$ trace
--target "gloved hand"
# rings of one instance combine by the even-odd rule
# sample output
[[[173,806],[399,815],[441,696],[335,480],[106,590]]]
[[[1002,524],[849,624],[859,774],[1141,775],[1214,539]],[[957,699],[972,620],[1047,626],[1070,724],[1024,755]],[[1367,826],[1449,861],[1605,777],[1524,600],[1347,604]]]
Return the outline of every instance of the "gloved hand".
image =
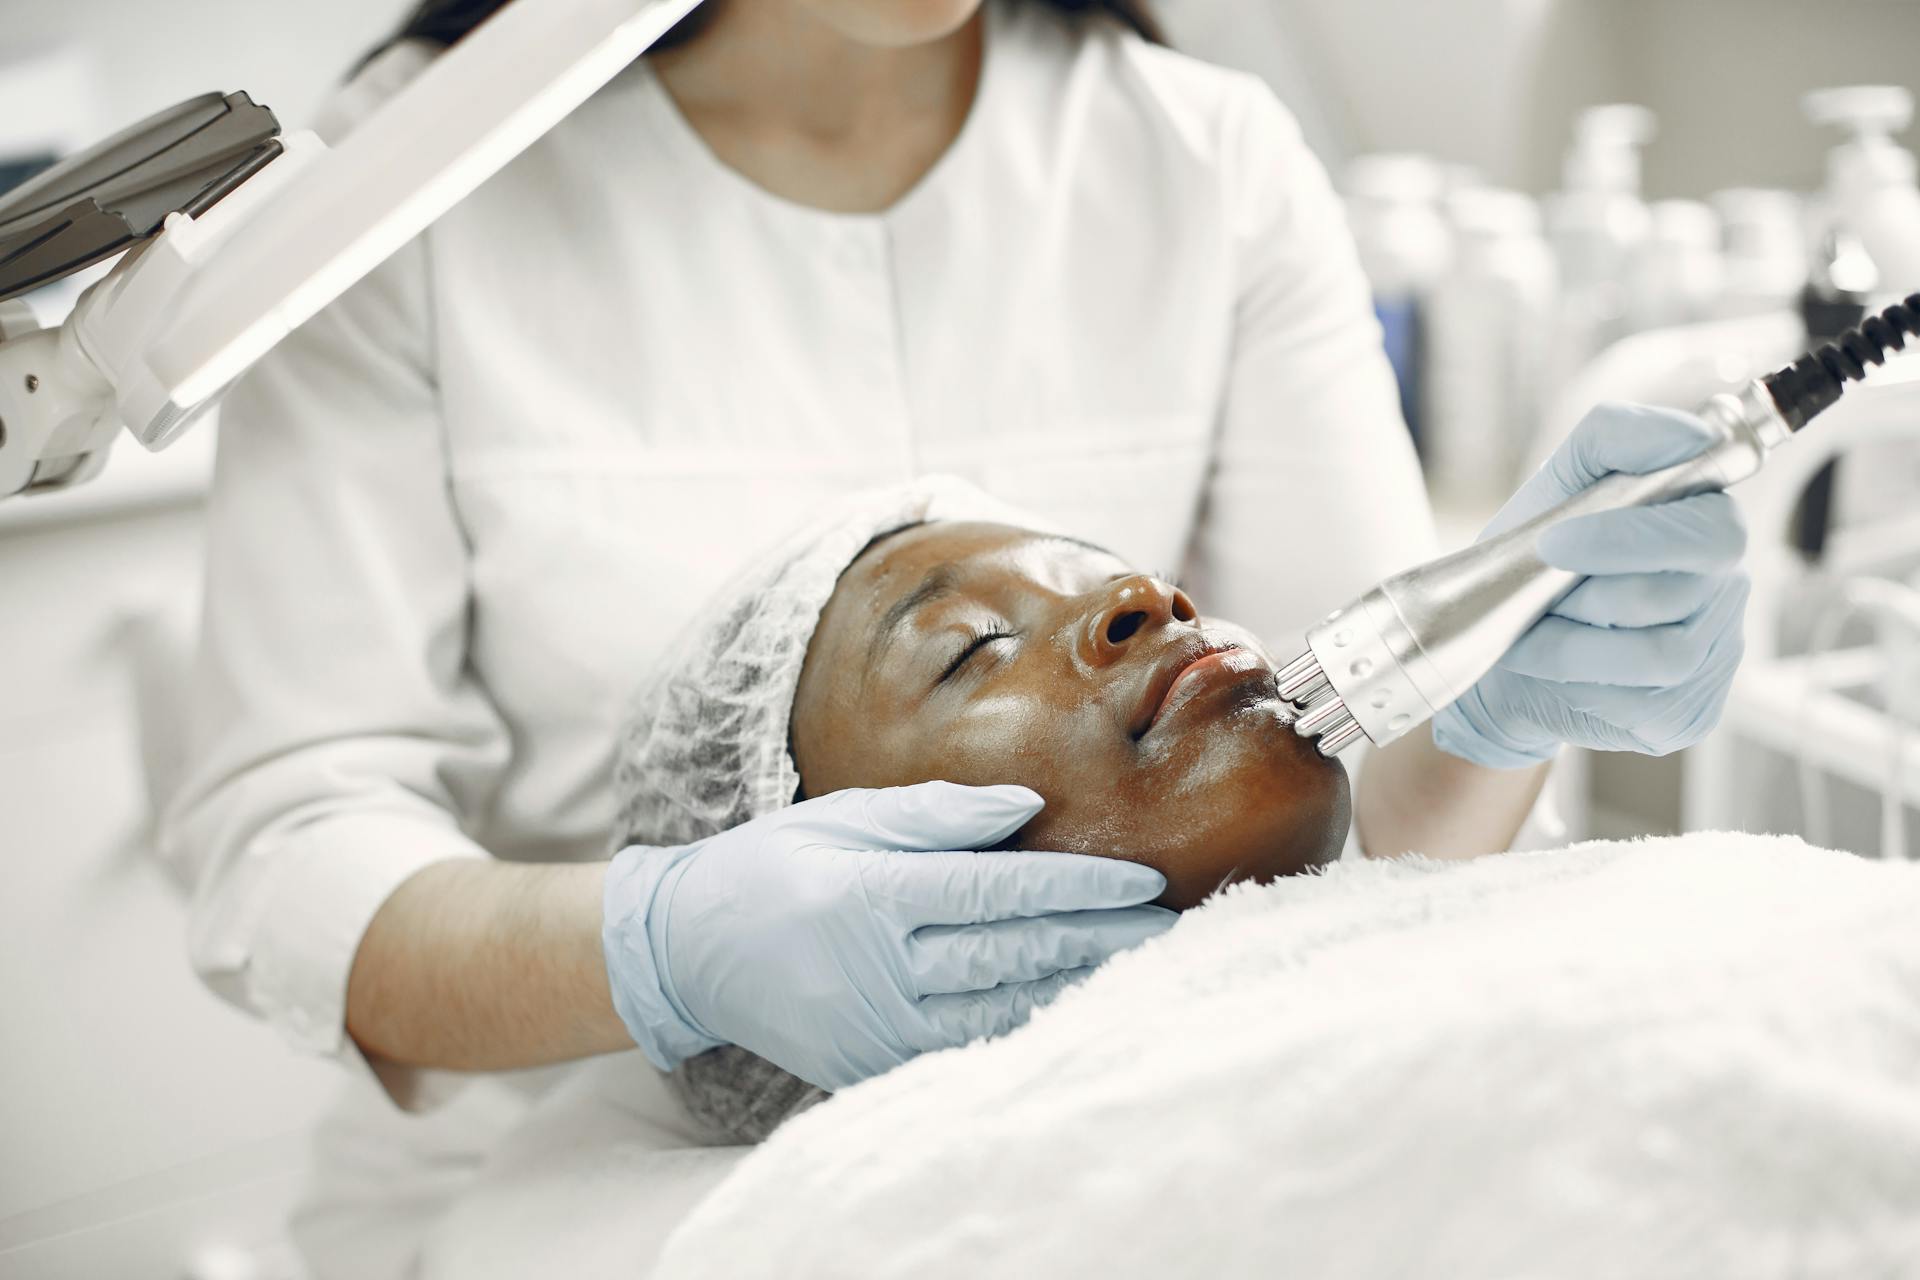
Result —
[[[1008,1030],[1092,967],[1168,928],[1175,913],[1146,904],[1165,890],[1164,878],[1151,868],[1118,860],[1058,853],[975,852],[1017,831],[1044,806],[1038,794],[1018,786],[969,787],[933,782],[897,789],[844,791],[809,800],[691,845],[674,848],[631,847],[613,858],[604,883],[603,944],[616,1009],[639,1045],[662,1070],[720,1044],[738,1044],[822,1089],[841,1089],[923,1053]]]
[[[1743,651],[1742,623],[1749,582],[1738,566],[1745,547],[1745,529],[1732,498],[1716,492],[1649,507],[1604,512],[1572,519],[1541,534],[1536,549],[1545,563],[1590,576],[1513,646],[1496,667],[1432,722],[1433,741],[1449,753],[1483,765],[1512,769],[1549,759],[1561,744],[1662,755],[1698,742],[1717,722]],[[1544,512],[1613,470],[1644,474],[1693,457],[1715,442],[1714,430],[1696,416],[1675,410],[1617,404],[1600,406],[1588,413],[1550,460],[1516,493],[1481,535],[1481,541]]]

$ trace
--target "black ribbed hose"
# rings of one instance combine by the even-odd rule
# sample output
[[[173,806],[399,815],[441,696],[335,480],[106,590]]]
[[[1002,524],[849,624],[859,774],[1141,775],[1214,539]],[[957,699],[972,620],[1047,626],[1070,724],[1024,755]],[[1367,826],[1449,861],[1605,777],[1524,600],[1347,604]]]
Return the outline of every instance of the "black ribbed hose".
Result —
[[[1903,351],[1908,336],[1920,339],[1920,292],[1886,308],[1790,366],[1765,377],[1764,382],[1787,425],[1795,431],[1839,400],[1847,383],[1863,380],[1869,365],[1883,364],[1889,351]]]

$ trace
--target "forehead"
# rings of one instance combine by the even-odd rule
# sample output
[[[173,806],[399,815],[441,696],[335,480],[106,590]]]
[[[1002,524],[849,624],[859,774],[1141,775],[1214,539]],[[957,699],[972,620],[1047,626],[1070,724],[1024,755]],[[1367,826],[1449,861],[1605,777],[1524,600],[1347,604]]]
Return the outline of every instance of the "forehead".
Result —
[[[1114,554],[1078,540],[1000,524],[977,522],[936,522],[915,526],[875,541],[847,570],[835,595],[875,613],[891,606],[900,596],[921,586],[930,574],[950,575],[956,587],[1021,582],[1062,591],[1080,591],[1088,574],[1111,574],[1126,567]]]

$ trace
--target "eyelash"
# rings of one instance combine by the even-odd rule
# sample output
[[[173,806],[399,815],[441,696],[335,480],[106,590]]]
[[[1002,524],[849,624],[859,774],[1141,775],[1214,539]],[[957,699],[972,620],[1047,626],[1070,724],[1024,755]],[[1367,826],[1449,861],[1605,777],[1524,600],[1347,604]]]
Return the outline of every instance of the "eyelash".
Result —
[[[1011,633],[991,628],[973,631],[964,647],[942,672],[937,683],[944,683],[961,670],[971,659],[977,653],[987,645],[998,639],[1013,638]]]

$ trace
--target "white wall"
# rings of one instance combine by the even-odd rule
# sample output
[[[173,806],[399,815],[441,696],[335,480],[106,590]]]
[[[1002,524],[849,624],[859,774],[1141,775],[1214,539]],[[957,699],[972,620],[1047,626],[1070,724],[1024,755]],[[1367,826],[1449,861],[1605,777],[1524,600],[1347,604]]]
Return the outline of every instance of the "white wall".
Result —
[[[1512,182],[1516,158],[1525,152],[1535,116],[1526,106],[1539,46],[1562,0],[1281,0],[1294,28],[1317,49],[1323,76],[1341,101],[1335,109],[1352,124],[1352,150],[1416,150],[1474,167],[1495,182]]]
[[[284,126],[302,126],[326,93],[374,42],[396,25],[409,4],[401,0],[0,0],[0,64],[33,47],[69,42],[81,45],[92,57],[101,91],[98,128],[109,132],[178,100],[211,90],[245,90],[277,112]]]
[[[1884,83],[1902,85],[1920,97],[1920,2],[1900,0],[1563,0],[1541,51],[1534,90],[1536,132],[1520,167],[1522,181],[1539,188],[1557,178],[1560,149],[1579,101],[1569,87],[1647,105],[1661,118],[1660,135],[1646,155],[1645,181],[1653,197],[1702,195],[1732,185],[1767,185],[1809,189],[1820,185],[1833,132],[1812,127],[1800,112],[1799,99],[1807,90],[1841,84]],[[1904,145],[1920,148],[1920,130],[1908,130]]]
[[[1582,106],[1611,101],[1643,102],[1661,116],[1661,134],[1647,155],[1646,182],[1651,196],[1700,195],[1731,185],[1816,186],[1830,138],[1805,123],[1797,103],[1807,89],[1846,83],[1895,83],[1920,93],[1920,0],[1160,0],[1178,43],[1204,56],[1262,72],[1306,120],[1309,137],[1333,166],[1362,150],[1424,150],[1477,168],[1495,182],[1543,192],[1555,185],[1572,118]],[[1920,131],[1911,131],[1906,144],[1920,148]]]

